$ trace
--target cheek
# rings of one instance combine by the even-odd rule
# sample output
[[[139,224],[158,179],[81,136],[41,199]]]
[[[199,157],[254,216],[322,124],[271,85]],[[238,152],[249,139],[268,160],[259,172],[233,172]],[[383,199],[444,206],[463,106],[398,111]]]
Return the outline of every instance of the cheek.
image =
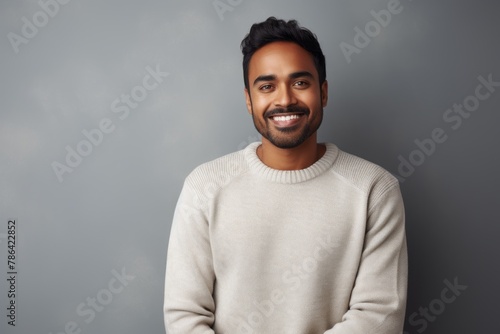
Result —
[[[269,109],[270,105],[266,100],[261,98],[257,98],[252,100],[252,104],[253,110],[256,115],[260,115],[264,113],[265,111]]]
[[[317,94],[311,94],[304,98],[304,103],[308,105],[312,112],[313,111],[317,111],[323,108],[321,93],[320,94],[319,90]]]

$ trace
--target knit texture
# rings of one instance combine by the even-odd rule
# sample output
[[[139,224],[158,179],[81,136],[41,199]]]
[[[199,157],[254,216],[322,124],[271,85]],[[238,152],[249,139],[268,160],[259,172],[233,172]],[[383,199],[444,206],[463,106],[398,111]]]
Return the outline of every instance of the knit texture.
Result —
[[[400,334],[403,328],[406,301],[407,259],[403,204],[397,179],[381,167],[340,150],[334,144],[326,143],[326,151],[322,158],[308,168],[288,171],[272,169],[262,163],[255,152],[260,143],[252,143],[244,149],[199,166],[186,179],[175,210],[168,248],[164,306],[166,330],[170,334],[216,333],[221,334],[256,333],[271,334]]]

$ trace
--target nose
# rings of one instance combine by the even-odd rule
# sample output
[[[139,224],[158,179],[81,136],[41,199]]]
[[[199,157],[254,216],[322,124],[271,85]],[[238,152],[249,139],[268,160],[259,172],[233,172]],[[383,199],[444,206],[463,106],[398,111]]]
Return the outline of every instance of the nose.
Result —
[[[291,88],[287,86],[281,86],[276,92],[275,100],[274,103],[276,107],[286,107],[290,105],[296,104],[297,102],[296,98]]]

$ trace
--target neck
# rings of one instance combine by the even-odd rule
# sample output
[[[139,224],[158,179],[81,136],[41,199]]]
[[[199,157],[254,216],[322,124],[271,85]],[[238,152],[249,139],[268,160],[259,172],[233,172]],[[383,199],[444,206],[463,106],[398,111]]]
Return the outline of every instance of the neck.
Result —
[[[308,168],[322,157],[326,150],[325,145],[319,144],[317,143],[316,132],[298,147],[287,149],[283,149],[275,146],[265,138],[262,138],[262,144],[257,149],[257,154],[260,160],[266,165],[271,168],[279,170],[298,170]]]

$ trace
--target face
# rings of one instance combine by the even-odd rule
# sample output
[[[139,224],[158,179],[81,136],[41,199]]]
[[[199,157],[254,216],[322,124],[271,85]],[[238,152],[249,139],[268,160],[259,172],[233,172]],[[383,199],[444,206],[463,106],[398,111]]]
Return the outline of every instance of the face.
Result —
[[[290,42],[273,42],[257,50],[253,55],[249,63],[248,73],[249,87],[245,91],[247,108],[253,119],[256,129],[263,137],[263,141],[267,140],[273,145],[280,148],[293,148],[299,146],[316,133],[321,123],[323,115],[323,110],[327,102],[327,81],[320,85],[317,71],[311,54],[297,44]]]

